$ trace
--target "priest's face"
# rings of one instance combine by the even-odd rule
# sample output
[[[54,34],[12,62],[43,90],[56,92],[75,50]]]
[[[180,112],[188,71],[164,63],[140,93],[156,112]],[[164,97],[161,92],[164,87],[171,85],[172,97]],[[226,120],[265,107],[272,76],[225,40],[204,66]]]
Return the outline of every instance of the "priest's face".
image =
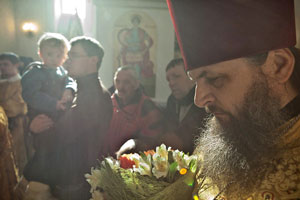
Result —
[[[253,83],[255,76],[257,76],[258,68],[253,66],[243,58],[238,58],[240,59],[236,59],[215,64],[208,66],[198,68],[188,72],[189,75],[192,80],[196,81],[195,103],[198,107],[205,108],[207,112],[211,113],[217,118],[220,123],[224,124],[230,121],[230,117],[238,117],[238,113],[241,106],[245,98],[246,93]]]
[[[270,88],[270,81],[265,74],[262,73],[261,66],[257,66],[252,63],[246,58],[240,58],[196,69],[189,72],[190,77],[196,81],[196,85],[195,104],[200,107],[204,107],[208,112],[212,113],[211,119],[207,121],[206,128],[200,134],[196,151],[204,155],[204,173],[208,176],[222,189],[229,183],[233,183],[234,189],[238,191],[253,186],[264,172],[265,166],[262,160],[272,158],[276,152],[275,143],[278,141],[279,135],[273,131],[284,122],[285,116],[280,110],[279,98],[276,97]]]

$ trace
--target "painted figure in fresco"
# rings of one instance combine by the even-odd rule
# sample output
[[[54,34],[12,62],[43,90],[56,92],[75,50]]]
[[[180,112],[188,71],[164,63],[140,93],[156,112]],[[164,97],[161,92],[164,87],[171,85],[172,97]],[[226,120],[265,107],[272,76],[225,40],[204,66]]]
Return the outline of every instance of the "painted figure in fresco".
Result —
[[[153,44],[153,41],[149,34],[143,29],[139,27],[142,18],[138,15],[133,15],[131,19],[131,24],[132,22],[133,27],[129,29],[127,28],[121,29],[118,34],[118,39],[121,45],[120,55],[119,60],[119,66],[124,65],[128,65],[135,66],[141,77],[147,78],[153,76],[153,63],[150,59],[150,55],[149,50]]]

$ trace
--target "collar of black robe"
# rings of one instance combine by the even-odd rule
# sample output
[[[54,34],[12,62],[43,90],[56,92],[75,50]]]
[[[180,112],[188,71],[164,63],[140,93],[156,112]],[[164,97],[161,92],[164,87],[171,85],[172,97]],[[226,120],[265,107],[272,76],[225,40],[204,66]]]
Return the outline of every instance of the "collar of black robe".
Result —
[[[76,79],[78,86],[77,84],[78,90],[79,93],[81,91],[79,90],[83,88],[87,88],[91,86],[91,84],[94,84],[93,80],[98,80],[99,82],[99,77],[97,72],[96,72],[94,73],[93,73],[86,75],[78,77]]]
[[[297,95],[294,99],[285,106],[282,110],[282,112],[287,113],[290,117],[291,118],[295,117],[300,114],[300,95]]]

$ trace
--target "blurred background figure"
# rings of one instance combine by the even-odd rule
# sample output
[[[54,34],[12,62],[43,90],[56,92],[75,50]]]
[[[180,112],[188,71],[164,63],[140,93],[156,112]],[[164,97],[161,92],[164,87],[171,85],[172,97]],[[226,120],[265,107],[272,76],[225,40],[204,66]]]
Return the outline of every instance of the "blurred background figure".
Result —
[[[77,88],[75,81],[67,75],[67,71],[62,66],[67,57],[67,53],[69,48],[69,43],[63,35],[56,33],[44,33],[38,41],[38,53],[42,61],[43,62],[35,62],[30,64],[27,71],[24,74],[21,81],[22,85],[22,95],[28,106],[28,116],[30,121],[39,114],[43,114],[51,118],[55,123],[71,105]],[[46,173],[48,166],[47,161],[53,152],[52,142],[53,136],[53,130],[49,129],[42,134],[32,134],[33,146],[35,151],[33,157],[29,161],[24,171],[24,174],[27,179],[31,181],[37,181],[45,183],[48,183],[47,173]]]
[[[161,111],[150,98],[143,93],[139,83],[138,74],[134,66],[126,66],[118,68],[114,77],[114,83],[116,90],[112,96],[113,108],[113,117],[111,123],[110,128],[106,137],[106,149],[107,153],[114,156],[117,151],[117,156],[129,150],[139,151],[153,148],[157,142],[157,138],[161,136],[162,130],[162,122],[163,116]],[[129,140],[131,141],[128,143],[124,143]]]
[[[20,75],[22,76],[27,69],[27,66],[34,61],[33,58],[24,56],[19,56],[20,62],[20,64],[18,68]]]
[[[11,137],[8,127],[8,120],[3,108],[0,105],[0,167],[0,185],[1,185],[0,189],[1,199],[8,200],[22,200],[25,191],[25,187],[22,188],[20,183],[17,183],[20,181],[18,171],[15,165],[14,159],[14,155],[12,153],[11,148],[11,142],[12,144]]]
[[[22,174],[25,166],[27,162],[27,152],[25,144],[24,136],[26,128],[27,119],[26,115],[27,111],[27,107],[22,97],[21,77],[18,72],[19,62],[19,56],[11,52],[9,52],[0,54],[0,69],[1,73],[0,86],[0,106],[2,106],[8,118],[10,132],[12,136],[12,145],[14,154],[16,161],[16,165],[19,170],[19,173]]]
[[[101,83],[98,71],[100,68],[104,54],[103,46],[96,40],[92,38],[83,36],[73,38],[70,42],[72,47],[68,53],[68,58],[64,65],[66,66],[70,75],[77,81],[78,89],[73,106],[69,109],[54,123],[52,119],[43,114],[37,115],[30,124],[30,129],[32,133],[38,135],[43,143],[48,145],[40,150],[46,150],[48,157],[42,158],[33,164],[32,169],[39,166],[44,167],[36,174],[40,176],[26,176],[31,182],[36,180],[32,178],[39,178],[39,183],[29,186],[29,196],[33,191],[38,190],[42,193],[49,196],[49,192],[58,199],[65,200],[86,200],[91,198],[90,190],[90,186],[85,179],[84,175],[90,171],[91,167],[96,166],[98,162],[98,158],[102,155],[103,144],[104,140],[103,138],[109,126],[112,114],[112,105],[110,95]],[[49,136],[45,130],[51,131]]]
[[[168,98],[166,110],[165,114],[166,114],[167,123],[166,132],[162,140],[167,146],[171,146],[172,148],[181,150],[187,153],[188,152],[192,155],[194,148],[194,140],[196,135],[198,135],[199,129],[203,127],[203,122],[207,115],[204,109],[198,108],[194,103],[195,83],[189,79],[186,72],[184,68],[184,64],[183,59],[179,58],[178,59],[174,59],[169,62],[166,68],[166,78],[169,84],[172,93]]]

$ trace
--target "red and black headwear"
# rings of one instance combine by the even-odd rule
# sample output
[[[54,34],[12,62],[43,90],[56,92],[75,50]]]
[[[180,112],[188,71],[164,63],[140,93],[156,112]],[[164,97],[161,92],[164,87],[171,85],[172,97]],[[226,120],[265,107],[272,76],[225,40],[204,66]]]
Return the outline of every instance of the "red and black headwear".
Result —
[[[249,56],[275,49],[290,47],[296,44],[295,22],[294,9],[294,0],[167,0],[168,5],[178,40],[187,70],[195,69],[195,68],[241,57]]]

